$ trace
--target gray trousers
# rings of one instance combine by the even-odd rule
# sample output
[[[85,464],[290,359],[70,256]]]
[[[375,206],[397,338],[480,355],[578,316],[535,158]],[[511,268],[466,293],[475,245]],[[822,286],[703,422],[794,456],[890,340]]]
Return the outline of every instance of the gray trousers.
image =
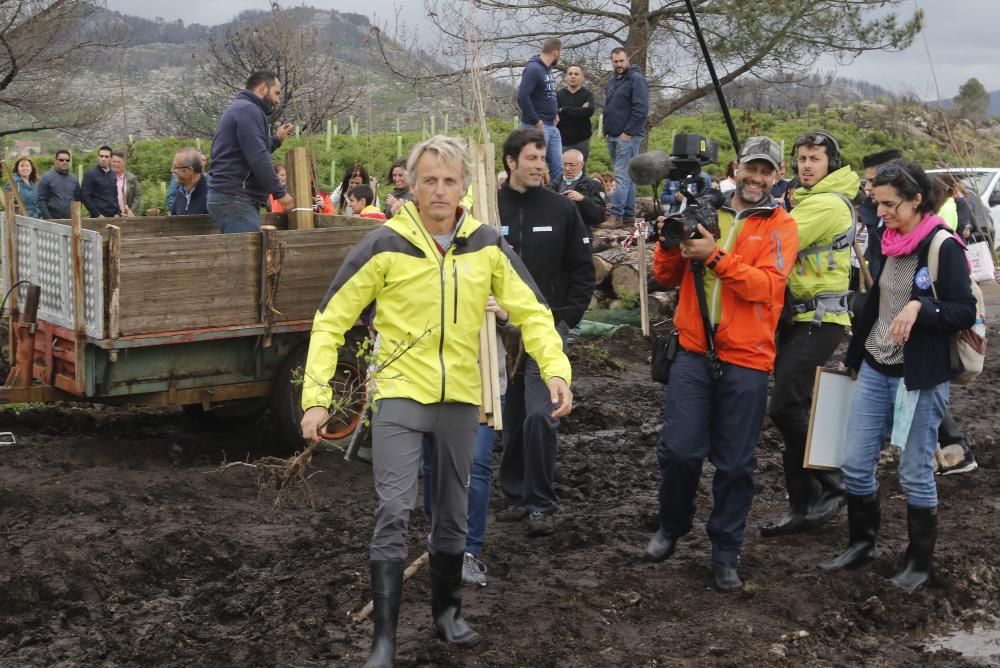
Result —
[[[378,503],[375,515],[375,527],[370,549],[371,560],[404,560],[407,555],[408,522],[416,501],[424,435],[430,436],[432,526],[427,548],[432,553],[462,554],[466,545],[469,482],[478,422],[478,407],[461,403],[424,404],[408,399],[384,399],[377,402],[372,423],[373,446],[372,453],[374,483]]]

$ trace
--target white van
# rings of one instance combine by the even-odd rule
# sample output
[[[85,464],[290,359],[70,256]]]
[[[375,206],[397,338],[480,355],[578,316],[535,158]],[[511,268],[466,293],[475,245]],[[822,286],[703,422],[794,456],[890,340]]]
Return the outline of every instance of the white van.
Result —
[[[993,235],[995,248],[999,243],[997,225],[1000,220],[1000,168],[982,168],[978,167],[964,168],[957,167],[946,169],[935,169],[927,170],[927,174],[950,172],[956,179],[960,181],[967,190],[978,193],[982,202],[990,209],[993,225],[991,229]]]

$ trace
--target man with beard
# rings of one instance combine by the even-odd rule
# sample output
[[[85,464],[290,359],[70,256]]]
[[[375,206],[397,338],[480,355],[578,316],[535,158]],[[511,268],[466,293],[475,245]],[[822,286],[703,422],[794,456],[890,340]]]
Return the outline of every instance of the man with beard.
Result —
[[[853,201],[859,190],[860,180],[847,164],[842,166],[839,143],[825,131],[801,135],[793,145],[794,164],[802,186],[793,193],[796,204],[792,212],[798,229],[799,251],[789,282],[789,321],[783,322],[778,331],[778,350],[770,417],[784,438],[783,465],[789,501],[788,511],[776,521],[761,528],[761,534],[766,537],[797,533],[819,524],[836,514],[846,500],[838,472],[814,471],[803,467],[816,368],[828,362],[843,338],[845,328],[850,326],[849,300],[850,260],[855,225]]]
[[[611,215],[602,227],[613,229],[633,224],[635,220],[635,208],[636,188],[629,175],[628,167],[631,160],[638,154],[646,128],[649,105],[648,83],[638,67],[630,64],[625,48],[617,47],[610,52],[614,73],[607,85],[603,122],[603,126],[610,159],[615,175],[615,187],[611,197]]]
[[[518,89],[517,102],[521,112],[521,128],[534,128],[543,131],[547,148],[546,161],[549,171],[550,182],[557,182],[562,176],[562,149],[561,136],[557,126],[559,122],[558,105],[555,81],[551,69],[559,60],[562,42],[557,38],[549,38],[544,43],[540,54],[533,56],[524,68]]]
[[[81,199],[90,216],[96,218],[118,216],[121,212],[118,201],[115,175],[111,169],[112,149],[107,146],[101,146],[98,150],[98,164],[84,172],[81,193]]]
[[[775,357],[774,335],[783,304],[787,279],[795,258],[797,238],[794,219],[769,196],[781,163],[781,148],[768,137],[751,137],[744,145],[735,174],[735,187],[718,213],[720,237],[717,241],[704,226],[698,225],[699,236],[667,248],[661,235],[654,257],[654,278],[667,289],[681,284],[675,321],[680,347],[670,369],[661,436],[656,450],[660,471],[659,508],[660,528],[645,547],[645,560],[659,562],[671,557],[679,539],[691,530],[697,489],[705,457],[715,466],[712,509],[706,527],[712,546],[713,586],[722,593],[742,590],[738,561],[754,490],[755,449],[767,402],[768,379]],[[696,282],[702,281],[717,361],[711,360]],[[703,273],[692,272],[694,262],[703,265]]]
[[[541,185],[545,167],[546,145],[541,129],[518,129],[511,133],[503,145],[503,159],[509,178],[497,196],[503,234],[524,263],[552,311],[553,320],[564,342],[570,329],[578,324],[590,302],[594,287],[594,273],[589,232],[583,223],[573,201]],[[524,357],[524,365],[510,377],[504,406],[503,455],[500,470],[500,486],[508,501],[508,508],[497,515],[497,520],[510,522],[527,520],[527,535],[546,536],[555,532],[555,516],[560,506],[554,488],[559,420],[553,417],[550,399],[537,361],[530,353]]]
[[[207,210],[221,233],[251,232],[260,230],[260,208],[266,204],[269,194],[273,194],[283,211],[292,211],[293,200],[278,179],[270,155],[294,129],[290,123],[281,124],[274,136],[269,136],[268,115],[280,99],[281,82],[272,71],[255,71],[248,79],[244,90],[240,91],[220,119],[212,144],[210,182],[207,199]]]
[[[70,209],[72,201],[79,201],[81,197],[81,189],[78,180],[70,173],[71,153],[66,150],[58,150],[55,154],[54,168],[41,177],[38,188],[38,203],[41,217],[47,219],[70,219]]]

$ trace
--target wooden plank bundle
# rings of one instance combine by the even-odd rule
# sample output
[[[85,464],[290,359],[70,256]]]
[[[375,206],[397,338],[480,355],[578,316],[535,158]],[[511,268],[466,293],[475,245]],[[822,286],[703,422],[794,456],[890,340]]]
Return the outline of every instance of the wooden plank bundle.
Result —
[[[502,362],[498,362],[495,313],[486,312],[480,334],[480,350],[479,354],[482,386],[482,399],[480,409],[480,422],[491,426],[498,431],[503,429],[502,414],[499,386],[499,366]],[[473,161],[473,198],[475,215],[479,221],[500,230],[500,225],[498,212],[496,175],[494,171],[495,159],[495,149],[488,137],[483,143],[471,143],[470,150]]]

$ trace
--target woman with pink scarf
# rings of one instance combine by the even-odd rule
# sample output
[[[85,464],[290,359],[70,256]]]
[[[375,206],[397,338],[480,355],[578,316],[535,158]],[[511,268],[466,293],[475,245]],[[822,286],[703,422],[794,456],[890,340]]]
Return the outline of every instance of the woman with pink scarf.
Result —
[[[852,569],[878,556],[877,541],[881,515],[876,469],[885,439],[900,448],[899,481],[907,500],[907,522],[909,542],[901,567],[891,580],[896,586],[911,592],[928,582],[937,534],[937,492],[933,466],[939,425],[946,411],[950,381],[960,370],[951,366],[951,339],[957,332],[972,327],[976,319],[976,302],[972,293],[964,244],[934,212],[945,195],[938,180],[930,178],[916,162],[896,161],[881,166],[872,181],[872,199],[885,226],[881,246],[884,258],[870,295],[856,323],[845,363],[858,383],[848,423],[843,478],[848,500],[849,542],[846,552],[820,565],[821,570]],[[940,247],[937,277],[933,286],[928,260],[932,237],[942,228],[952,234]]]

